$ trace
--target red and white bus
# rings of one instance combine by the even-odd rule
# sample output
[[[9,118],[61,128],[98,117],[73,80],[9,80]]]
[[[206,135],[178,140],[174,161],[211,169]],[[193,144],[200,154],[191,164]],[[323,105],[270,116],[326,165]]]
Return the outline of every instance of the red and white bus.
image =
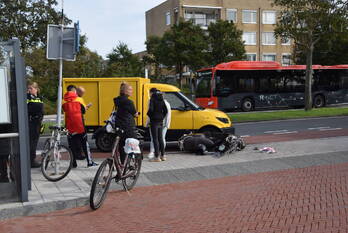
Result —
[[[306,65],[281,66],[278,62],[260,61],[231,61],[233,62],[223,63],[211,68],[199,69],[196,84],[196,103],[203,107],[210,108],[217,108],[223,110],[241,109],[244,111],[250,111],[259,108],[290,107],[304,106],[305,74]],[[312,94],[314,107],[322,107],[328,104],[334,104],[348,102],[348,65],[323,66],[319,65],[313,65],[313,71]]]

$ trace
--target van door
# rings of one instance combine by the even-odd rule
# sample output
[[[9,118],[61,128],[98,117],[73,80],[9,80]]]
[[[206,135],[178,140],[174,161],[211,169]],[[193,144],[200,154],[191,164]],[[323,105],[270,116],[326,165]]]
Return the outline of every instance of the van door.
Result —
[[[177,92],[165,92],[164,98],[168,101],[171,107],[171,124],[166,137],[169,140],[177,140],[185,133],[187,133],[193,130],[193,111],[185,104],[185,100],[180,97]]]

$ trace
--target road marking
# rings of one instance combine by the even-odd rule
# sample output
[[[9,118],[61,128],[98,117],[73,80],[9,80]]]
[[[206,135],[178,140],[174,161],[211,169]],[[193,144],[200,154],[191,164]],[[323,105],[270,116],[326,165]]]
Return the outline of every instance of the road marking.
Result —
[[[326,129],[319,129],[319,131],[324,131],[337,130],[342,130],[342,128],[328,128]]]
[[[331,128],[328,126],[324,126],[326,127],[318,127],[312,128],[308,128],[308,130],[318,130]]]
[[[243,135],[239,137],[243,138],[246,137],[250,137],[250,135]]]
[[[277,133],[289,131],[287,130],[277,130],[273,131],[266,131],[263,133],[268,134]]]
[[[288,134],[298,133],[298,131],[287,131],[289,132],[284,132],[274,133],[274,135]]]

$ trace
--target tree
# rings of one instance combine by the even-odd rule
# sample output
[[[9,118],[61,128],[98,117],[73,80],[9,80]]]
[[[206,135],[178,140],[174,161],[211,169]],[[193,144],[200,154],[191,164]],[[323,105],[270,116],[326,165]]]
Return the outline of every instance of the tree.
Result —
[[[313,54],[313,64],[327,65],[348,64],[348,28],[340,34],[333,38],[326,37],[322,38],[315,44]],[[302,64],[306,61],[305,54],[299,48],[295,47],[295,55],[296,55],[295,59],[296,63]]]
[[[16,1],[8,0],[0,0],[0,24],[1,32],[0,36],[5,40],[15,37],[19,38],[23,51],[27,51],[29,49],[46,43],[47,29],[47,24],[59,24],[61,21],[61,14],[54,8],[57,4],[57,0],[14,0]],[[69,24],[70,20],[65,17],[65,22]]]
[[[149,36],[145,42],[147,54],[143,58],[143,60],[146,65],[150,65],[154,67],[155,71],[154,74],[155,78],[159,78],[161,71],[160,64],[161,64],[160,60],[161,54],[160,47],[161,41],[161,37],[155,36]]]
[[[120,41],[116,47],[115,47],[111,53],[107,55],[108,60],[109,58],[106,74],[108,76],[132,77],[139,76],[144,76],[144,68],[143,64],[140,60],[136,55],[132,54],[132,52],[125,43],[121,42]]]
[[[74,62],[65,62],[64,65],[64,72],[63,76],[66,77],[102,77],[105,72],[105,66],[103,58],[100,56],[95,52],[93,52],[85,46],[85,45],[87,41],[87,36],[83,35],[80,40],[80,50],[76,57],[76,61]]]
[[[165,32],[158,47],[157,46],[158,51],[157,56],[160,63],[169,67],[175,67],[177,75],[179,73],[179,85],[181,88],[181,82],[183,75],[183,69],[186,65],[192,70],[196,70],[206,64],[206,57],[207,46],[206,37],[203,30],[199,26],[195,25],[190,21],[186,21],[180,20],[178,24],[174,24],[169,31]]]
[[[305,110],[310,110],[312,107],[312,93],[311,89],[313,69],[312,68],[314,45],[323,37],[331,37],[338,33],[341,29],[342,25],[346,20],[347,8],[346,1],[326,0],[273,0],[275,5],[281,7],[280,17],[276,27],[275,33],[277,37],[290,38],[294,39],[295,45],[296,47],[301,49],[306,55],[306,73],[305,96]]]
[[[245,58],[245,52],[244,43],[242,39],[242,31],[237,29],[233,22],[219,20],[215,23],[211,23],[208,28],[209,35],[208,36],[208,42],[210,47],[210,51],[208,53],[208,58],[209,64],[213,65],[213,66],[220,63],[225,62],[236,60],[241,60]]]

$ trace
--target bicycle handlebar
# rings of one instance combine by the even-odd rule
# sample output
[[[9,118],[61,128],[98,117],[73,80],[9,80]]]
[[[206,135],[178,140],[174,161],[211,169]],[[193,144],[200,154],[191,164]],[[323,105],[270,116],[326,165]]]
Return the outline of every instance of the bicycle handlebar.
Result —
[[[49,126],[50,131],[51,130],[56,130],[63,131],[66,129],[63,127],[53,126]]]

